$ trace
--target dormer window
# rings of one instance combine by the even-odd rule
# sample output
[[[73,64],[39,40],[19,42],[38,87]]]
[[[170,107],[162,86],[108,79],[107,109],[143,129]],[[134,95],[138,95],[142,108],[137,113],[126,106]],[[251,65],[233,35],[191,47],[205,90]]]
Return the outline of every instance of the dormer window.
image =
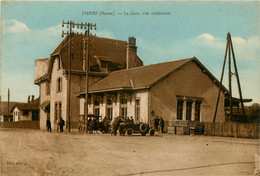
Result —
[[[101,68],[103,69],[107,69],[108,67],[108,62],[104,61],[101,61]]]

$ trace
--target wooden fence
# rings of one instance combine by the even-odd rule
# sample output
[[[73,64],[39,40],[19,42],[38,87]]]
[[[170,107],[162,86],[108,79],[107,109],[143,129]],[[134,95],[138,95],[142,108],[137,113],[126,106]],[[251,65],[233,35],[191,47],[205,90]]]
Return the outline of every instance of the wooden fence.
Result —
[[[253,123],[241,123],[229,122],[217,123],[213,123],[205,122],[204,125],[204,133],[205,135],[220,136],[232,137],[251,138],[259,138],[260,128],[259,124]]]
[[[40,129],[39,122],[40,121],[20,121],[18,122],[1,122],[0,124],[0,128],[20,128],[35,129]]]

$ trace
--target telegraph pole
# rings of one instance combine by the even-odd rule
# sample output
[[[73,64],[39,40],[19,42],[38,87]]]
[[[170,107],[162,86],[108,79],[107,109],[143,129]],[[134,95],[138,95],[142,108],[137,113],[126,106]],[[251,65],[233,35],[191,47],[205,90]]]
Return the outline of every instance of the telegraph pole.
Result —
[[[85,53],[83,57],[84,57],[85,63],[86,79],[86,86],[85,103],[85,110],[86,108],[85,116],[87,119],[88,115],[88,94],[89,90],[88,92],[89,86],[89,68],[90,52],[90,30],[94,29],[95,31],[96,29],[96,24],[88,23],[87,24],[86,38],[82,40],[84,40],[84,46],[88,45],[87,46],[86,48],[85,46],[83,53]],[[87,48],[87,53],[86,51]],[[86,131],[87,133],[87,130]]]
[[[8,87],[8,121],[11,121],[10,116],[10,89]]]
[[[229,64],[228,71],[229,90],[229,96],[228,94],[229,101],[230,119],[232,119],[232,98],[232,76],[236,76],[237,80],[238,89],[239,91],[240,101],[242,108],[244,118],[246,118],[246,116],[243,101],[241,87],[239,79],[239,77],[236,62],[233,46],[232,42],[231,35],[229,32],[227,35],[226,51],[225,52],[224,60],[221,77],[220,84],[216,106],[215,112],[213,120],[213,123],[215,123],[218,107],[220,95],[220,93],[222,89],[222,83],[224,74],[225,66],[227,55],[228,53],[228,66]],[[231,61],[232,61],[231,57],[233,58],[233,62],[235,70],[235,73],[232,73],[231,70]]]
[[[89,31],[90,30],[92,30],[92,27],[95,27],[94,29],[96,30],[96,24],[89,23],[85,23],[85,24],[81,22],[82,23],[75,23],[74,21],[70,21],[64,22],[64,20],[63,19],[62,26],[63,27],[66,25],[67,28],[69,28],[68,31],[62,31],[62,37],[64,37],[64,35],[68,35],[68,37],[69,43],[68,41],[69,46],[69,50],[68,65],[68,79],[69,83],[68,90],[69,94],[68,99],[68,112],[67,110],[68,115],[69,131],[70,133],[71,129],[71,35],[74,34],[73,29],[73,28],[82,29],[80,30],[85,29],[85,34],[85,36],[86,34],[88,39],[90,34]],[[85,68],[88,68],[88,67],[85,66]],[[87,28],[89,29],[86,30],[86,28]],[[78,31],[77,34],[79,34]],[[81,35],[83,34],[81,33],[80,33]],[[89,52],[90,51],[86,52],[89,53]],[[86,69],[87,72],[88,69]],[[86,60],[85,62],[86,65]],[[89,59],[85,59],[87,60]]]

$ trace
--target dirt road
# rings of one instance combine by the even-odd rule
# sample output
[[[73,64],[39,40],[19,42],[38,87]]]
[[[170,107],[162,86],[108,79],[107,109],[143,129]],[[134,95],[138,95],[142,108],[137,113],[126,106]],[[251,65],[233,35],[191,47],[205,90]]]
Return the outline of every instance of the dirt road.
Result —
[[[146,136],[113,136],[106,134],[99,134],[57,133],[49,133],[36,130],[4,130],[0,130],[1,164],[1,175],[91,175],[175,175],[252,175],[256,165],[255,160],[255,156],[259,155],[259,140],[203,136],[166,135]]]

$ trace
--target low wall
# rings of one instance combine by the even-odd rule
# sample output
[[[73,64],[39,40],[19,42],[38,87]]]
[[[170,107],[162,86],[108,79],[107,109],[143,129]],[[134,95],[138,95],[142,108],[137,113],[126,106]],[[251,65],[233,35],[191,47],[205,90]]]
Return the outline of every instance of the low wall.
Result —
[[[209,123],[205,122],[204,125],[204,134],[206,135],[219,136],[232,137],[251,138],[259,138],[259,126],[260,128],[259,124],[245,123],[226,122],[220,123]]]
[[[0,128],[21,128],[36,129],[40,129],[39,122],[40,121],[20,121],[18,122],[1,122],[0,124]]]

